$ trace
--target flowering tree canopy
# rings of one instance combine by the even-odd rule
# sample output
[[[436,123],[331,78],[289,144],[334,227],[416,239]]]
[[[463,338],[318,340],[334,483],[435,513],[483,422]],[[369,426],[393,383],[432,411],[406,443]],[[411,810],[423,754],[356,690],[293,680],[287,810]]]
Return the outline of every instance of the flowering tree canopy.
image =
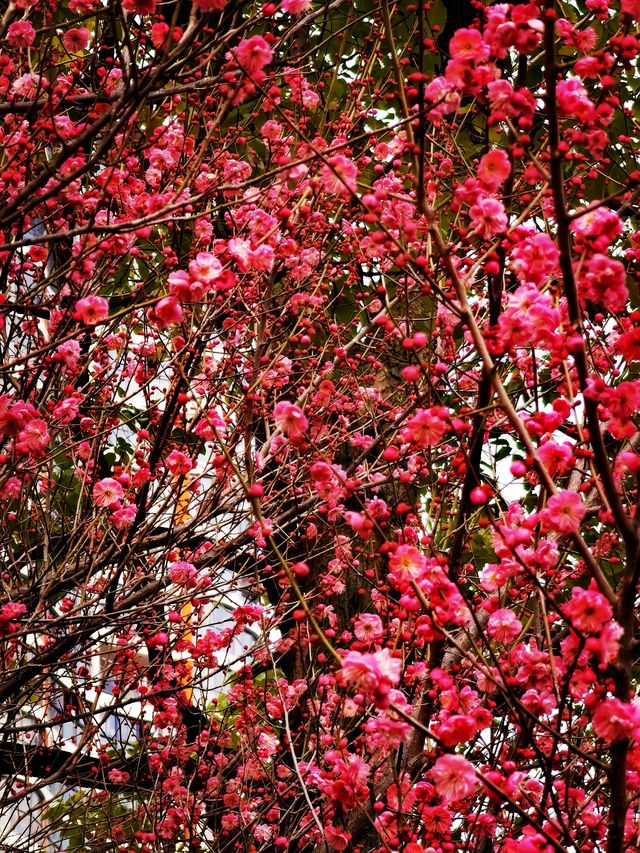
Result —
[[[622,851],[640,847],[640,713],[637,610],[640,575],[640,305],[638,0],[551,0],[498,4],[476,0],[106,0],[12,0],[0,20],[0,478],[2,577],[0,596],[0,848],[24,851],[340,851],[394,853]]]

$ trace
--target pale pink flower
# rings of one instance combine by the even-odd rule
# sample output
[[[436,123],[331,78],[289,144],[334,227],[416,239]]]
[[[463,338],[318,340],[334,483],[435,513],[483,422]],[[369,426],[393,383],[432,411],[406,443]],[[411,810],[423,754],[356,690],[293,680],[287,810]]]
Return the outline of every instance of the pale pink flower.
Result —
[[[189,263],[189,272],[193,279],[197,279],[205,283],[210,283],[219,277],[222,271],[222,265],[219,259],[213,253],[205,252],[201,252],[197,254],[196,258]]]
[[[557,271],[559,262],[559,251],[555,243],[547,234],[537,233],[520,240],[512,252],[513,266],[516,275],[520,281],[539,285],[544,283]]]
[[[40,75],[33,72],[29,72],[15,79],[11,87],[12,92],[16,95],[28,99],[32,99],[49,87],[48,81]]]
[[[381,674],[375,658],[373,654],[363,654],[356,651],[352,651],[347,653],[343,660],[341,672],[345,682],[351,685],[367,694],[373,693],[381,679]]]
[[[304,440],[305,434],[308,428],[308,421],[304,413],[301,408],[287,401],[281,401],[274,406],[273,416],[276,424],[291,442],[293,444],[299,444]]]
[[[378,707],[384,707],[390,690],[398,684],[401,672],[401,662],[392,656],[387,648],[373,654],[354,651],[348,652],[344,658],[341,671],[345,682],[353,686],[366,695],[372,697]]]
[[[587,243],[597,251],[604,251],[613,241],[615,237],[622,233],[622,223],[617,213],[605,206],[601,206],[584,214],[571,222],[570,228],[579,243]]]
[[[116,509],[110,517],[110,521],[116,529],[125,529],[133,524],[137,511],[136,504],[127,504],[126,506]]]
[[[122,499],[124,494],[124,490],[119,482],[113,478],[107,477],[95,483],[92,493],[94,503],[99,507],[111,507]]]
[[[328,159],[327,164],[323,167],[321,175],[322,185],[325,191],[329,193],[347,195],[356,191],[357,168],[354,162],[347,157],[341,154],[337,154]]]
[[[142,15],[151,15],[155,13],[157,4],[156,0],[122,0],[122,7],[133,14]]]
[[[75,340],[69,340],[59,345],[56,349],[53,357],[55,361],[60,361],[68,367],[73,368],[76,366],[81,354],[81,350],[79,342]]]
[[[166,466],[172,475],[179,476],[188,474],[194,466],[192,459],[180,451],[174,450],[167,457],[165,461]]]
[[[105,298],[95,295],[91,295],[77,301],[75,307],[74,317],[80,320],[87,325],[93,326],[101,323],[108,318],[109,310],[109,306],[108,302]]]
[[[383,635],[383,626],[380,617],[376,614],[363,613],[359,615],[354,626],[354,633],[357,639],[366,643],[372,643],[380,639]]]
[[[80,399],[77,397],[67,397],[58,403],[51,414],[54,419],[66,424],[71,423],[78,415],[80,403]]]
[[[446,746],[450,747],[458,744],[467,742],[475,735],[478,730],[478,726],[473,716],[469,714],[454,714],[446,719],[439,727],[437,731],[438,738]]]
[[[487,626],[487,632],[490,637],[501,643],[509,643],[516,639],[522,629],[522,623],[511,609],[503,608],[495,611],[490,615]]]
[[[508,303],[507,307],[500,316],[498,325],[500,334],[500,338],[506,347],[513,345],[528,346],[549,342],[560,321],[560,311],[554,307],[550,294],[540,292],[536,286],[531,284],[526,284],[519,287],[513,292],[508,295]]]
[[[427,113],[429,120],[436,122],[445,115],[456,112],[460,105],[460,95],[453,84],[444,77],[440,76],[434,78],[431,82],[427,84],[424,91],[425,101],[434,105]]]
[[[180,561],[172,564],[169,568],[169,576],[172,583],[187,589],[194,589],[197,585],[198,575],[198,571],[194,565],[185,561]]]
[[[547,506],[542,515],[549,529],[562,535],[568,535],[578,531],[586,510],[583,502],[579,494],[571,491],[563,490],[552,496],[549,500]]]
[[[365,513],[348,510],[344,512],[345,520],[356,534],[365,540],[369,539],[375,526],[373,520]]]
[[[554,441],[548,441],[538,448],[537,455],[551,476],[554,477],[558,474],[563,475],[569,471],[574,460],[572,446],[568,443],[559,444]]]
[[[478,783],[473,765],[461,755],[455,754],[446,754],[437,759],[429,774],[434,781],[437,793],[446,802],[455,801],[469,796],[474,790]]]
[[[251,268],[258,272],[269,272],[272,270],[275,258],[275,253],[273,247],[269,245],[263,244],[250,251],[250,262]]]
[[[198,279],[194,279],[185,271],[179,270],[172,273],[168,276],[168,282],[170,294],[183,303],[193,303],[202,301],[209,289],[208,285],[204,282]]]
[[[586,641],[586,648],[599,659],[600,665],[602,668],[616,660],[620,646],[620,641],[624,632],[622,626],[613,620],[605,624],[596,636],[588,637]]]
[[[416,548],[410,545],[405,544],[398,547],[389,558],[390,579],[402,587],[406,585],[412,581],[420,579],[424,574],[427,564],[426,557]]]
[[[246,272],[250,268],[251,262],[251,245],[248,241],[241,238],[233,238],[228,241],[227,248],[230,253],[236,261],[241,272]]]
[[[503,204],[497,199],[489,197],[481,197],[471,207],[469,211],[472,230],[481,237],[486,239],[490,239],[506,231],[508,220]]]
[[[49,444],[50,440],[50,436],[45,421],[38,418],[34,418],[26,423],[24,427],[18,434],[16,445],[16,449],[18,452],[36,455],[41,455]]]

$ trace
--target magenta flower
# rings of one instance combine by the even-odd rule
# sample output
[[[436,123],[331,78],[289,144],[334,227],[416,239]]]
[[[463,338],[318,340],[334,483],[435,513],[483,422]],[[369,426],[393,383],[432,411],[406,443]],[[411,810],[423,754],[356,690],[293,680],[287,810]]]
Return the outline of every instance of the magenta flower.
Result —
[[[101,323],[108,318],[109,310],[109,306],[107,300],[99,296],[91,295],[77,301],[75,307],[74,317],[82,321],[86,325],[93,326]]]

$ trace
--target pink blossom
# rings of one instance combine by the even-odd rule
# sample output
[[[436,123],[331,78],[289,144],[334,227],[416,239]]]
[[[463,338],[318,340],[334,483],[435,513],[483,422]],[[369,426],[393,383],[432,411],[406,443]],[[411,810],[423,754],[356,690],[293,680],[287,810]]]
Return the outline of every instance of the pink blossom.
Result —
[[[628,292],[626,284],[626,274],[624,266],[621,262],[610,258],[606,254],[594,254],[579,271],[578,286],[581,293],[585,298],[595,303],[601,303],[608,309],[615,312],[623,311],[628,301]]]
[[[87,325],[92,326],[97,325],[103,322],[108,318],[109,310],[109,303],[105,298],[95,295],[91,295],[77,301],[75,307],[74,318],[78,319]]]
[[[509,175],[511,171],[511,164],[508,155],[501,149],[494,149],[483,156],[478,166],[477,175],[482,184],[490,191],[495,191],[502,185]]]
[[[476,29],[466,29],[462,28],[457,30],[452,37],[449,44],[449,51],[452,59],[476,62],[489,56],[489,47],[483,40],[482,34]]]
[[[209,289],[208,285],[204,282],[198,279],[193,279],[187,271],[179,270],[172,273],[168,276],[168,282],[170,294],[183,303],[194,303],[202,301]]]
[[[467,742],[475,735],[478,730],[475,720],[472,715],[466,715],[454,714],[446,719],[438,728],[437,733],[439,739],[446,746],[450,747],[458,744]]]
[[[588,637],[585,644],[588,651],[597,657],[600,663],[600,667],[604,668],[615,660],[619,652],[620,645],[620,641],[624,632],[622,626],[612,620],[603,626],[596,636]]]
[[[617,213],[605,206],[601,206],[586,213],[572,221],[570,229],[575,236],[577,245],[587,244],[595,251],[603,252],[622,231],[622,224]]]
[[[6,34],[6,39],[8,43],[16,47],[25,48],[30,47],[35,42],[35,31],[31,23],[25,20],[21,20],[13,23],[8,27]]]
[[[326,192],[336,194],[348,195],[357,190],[356,180],[358,172],[355,163],[347,157],[341,154],[337,154],[329,158],[326,165],[322,169],[321,177],[322,185]]]
[[[53,360],[63,362],[67,367],[72,368],[76,367],[78,361],[81,355],[81,351],[79,342],[75,340],[69,340],[61,344],[56,348]]]
[[[609,742],[636,736],[640,722],[640,708],[637,703],[625,703],[617,698],[612,697],[597,704],[592,719],[593,728],[597,736]]]
[[[433,407],[428,409],[418,409],[415,414],[408,421],[402,431],[402,438],[420,447],[428,447],[435,446],[443,436],[448,426],[449,411],[444,407]]]
[[[276,424],[291,442],[293,444],[299,444],[303,442],[308,428],[308,421],[303,411],[297,406],[287,401],[281,401],[274,406],[273,416]]]
[[[192,278],[208,284],[214,281],[219,277],[222,271],[222,265],[219,259],[213,253],[205,252],[199,252],[195,259],[189,262],[189,272]]]
[[[476,234],[485,239],[490,239],[506,231],[508,223],[508,219],[502,202],[494,198],[488,197],[483,197],[478,199],[474,205],[470,208],[469,213],[471,221],[471,226]]]
[[[50,436],[45,421],[39,418],[35,418],[26,423],[24,427],[18,434],[16,445],[17,452],[39,456],[43,454],[50,441]]]
[[[150,36],[151,41],[156,48],[161,48],[165,43],[170,32],[170,28],[168,24],[164,22],[157,22],[151,25]]]
[[[135,504],[129,504],[117,509],[111,514],[110,521],[116,529],[125,529],[133,524],[137,512],[137,508]]]
[[[150,15],[154,14],[156,10],[157,0],[122,0],[122,7],[133,14],[142,15]]]
[[[113,478],[107,477],[95,483],[92,493],[94,503],[99,507],[111,507],[119,502],[123,498],[124,492],[123,488],[119,482]]]
[[[51,414],[54,419],[66,424],[71,423],[78,415],[81,398],[75,397],[68,397],[58,403]]]
[[[262,244],[251,250],[250,257],[251,267],[258,272],[270,272],[273,267],[275,257],[275,253],[272,246],[266,244]]]
[[[17,77],[12,84],[11,88],[15,95],[28,99],[35,97],[49,86],[48,81],[40,75],[33,72],[29,72]]]
[[[444,77],[440,76],[435,78],[425,87],[424,94],[426,102],[433,104],[432,108],[428,110],[427,117],[432,121],[436,122],[444,116],[451,113],[456,112],[460,105],[460,95],[453,84]]]
[[[251,269],[261,272],[272,270],[275,255],[273,247],[263,244],[255,248],[252,247],[249,241],[239,238],[233,238],[228,241],[228,249],[236,261],[241,272],[246,272]]]
[[[390,570],[389,577],[395,584],[401,588],[406,587],[410,582],[419,580],[425,572],[427,565],[427,558],[417,550],[414,546],[408,545],[400,545],[390,557],[389,562],[389,566]]]
[[[461,755],[455,754],[446,754],[438,758],[429,772],[434,781],[435,787],[437,792],[444,802],[455,801],[469,796],[474,790],[478,783],[473,765]]]
[[[583,501],[578,493],[564,490],[557,493],[549,499],[546,509],[541,513],[548,528],[562,535],[567,535],[578,532],[582,520],[586,511]]]
[[[343,660],[341,672],[345,682],[351,685],[373,699],[378,707],[384,707],[390,690],[399,682],[401,671],[401,662],[392,656],[387,648],[373,654],[354,651],[348,652]]]
[[[383,626],[380,617],[376,614],[365,613],[359,615],[354,626],[354,633],[357,639],[363,642],[372,643],[382,638],[383,634]]]
[[[536,233],[520,240],[512,252],[513,268],[519,281],[539,285],[544,284],[557,271],[559,262],[559,251],[555,243],[546,233]]]
[[[162,329],[182,322],[184,317],[182,309],[176,297],[172,295],[160,299],[156,304],[149,309],[149,318],[158,328]]]
[[[192,459],[180,451],[174,450],[167,457],[165,461],[166,466],[172,475],[177,476],[183,476],[189,473],[194,466]]]
[[[565,474],[570,470],[574,460],[572,446],[567,443],[559,444],[554,441],[549,441],[539,446],[537,453],[538,457],[552,477]]]
[[[169,568],[169,577],[173,583],[186,589],[194,589],[197,585],[198,571],[194,565],[188,562],[180,561],[172,564]]]
[[[16,436],[19,432],[36,414],[36,410],[31,404],[21,400],[12,401],[10,395],[2,395],[0,398],[0,435]]]
[[[345,520],[352,530],[358,534],[363,539],[368,540],[373,532],[375,526],[373,520],[365,513],[348,510],[344,512]]]
[[[272,49],[262,36],[256,35],[247,39],[243,39],[237,47],[234,52],[236,60],[244,72],[252,77],[259,76],[265,66],[270,63],[273,55]]]
[[[70,28],[65,33],[62,40],[65,48],[69,53],[78,53],[78,52],[86,49],[89,43],[91,35],[87,28]]]
[[[523,285],[508,295],[507,307],[500,316],[498,323],[500,339],[505,347],[538,345],[543,343],[550,344],[553,339],[553,334],[560,321],[560,311],[554,307],[551,296],[547,293],[542,293],[533,285]]]
[[[584,633],[593,634],[600,632],[604,625],[612,619],[613,615],[612,607],[605,597],[594,587],[587,589],[573,587],[571,599],[562,609],[564,613],[576,629]]]
[[[0,608],[0,636],[7,636],[16,632],[19,627],[19,622],[13,620],[19,620],[27,612],[27,608],[23,603],[9,601]]]
[[[593,119],[595,110],[594,104],[589,98],[586,90],[578,77],[573,77],[566,80],[559,81],[557,87],[557,101],[560,111],[565,115],[574,117],[578,119],[582,122],[587,122]]]
[[[487,626],[487,632],[490,637],[501,643],[509,643],[516,639],[522,630],[522,623],[511,609],[503,608],[495,611],[490,615]]]

